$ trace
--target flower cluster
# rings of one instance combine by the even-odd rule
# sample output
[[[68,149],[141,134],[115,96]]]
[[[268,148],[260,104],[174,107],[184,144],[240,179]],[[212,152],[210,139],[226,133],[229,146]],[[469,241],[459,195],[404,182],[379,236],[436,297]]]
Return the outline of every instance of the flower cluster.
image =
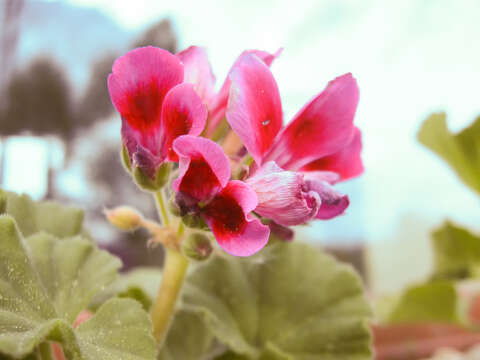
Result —
[[[175,55],[158,48],[150,47],[138,48],[117,59],[107,82],[112,101],[122,118],[122,139],[128,165],[135,177],[150,180],[154,190],[161,188],[173,177],[171,184],[179,216],[196,220],[212,231],[218,243],[225,251],[237,256],[248,256],[260,250],[268,241],[271,229],[306,223],[314,219],[329,219],[343,213],[349,204],[349,198],[333,188],[334,183],[359,175],[363,170],[360,154],[362,145],[360,131],[353,123],[359,96],[357,83],[350,73],[332,80],[325,89],[304,106],[287,126],[283,126],[282,107],[278,87],[269,67],[280,51],[275,54],[254,50],[243,52],[235,62],[218,94],[214,90],[215,79],[204,49],[193,46]]]

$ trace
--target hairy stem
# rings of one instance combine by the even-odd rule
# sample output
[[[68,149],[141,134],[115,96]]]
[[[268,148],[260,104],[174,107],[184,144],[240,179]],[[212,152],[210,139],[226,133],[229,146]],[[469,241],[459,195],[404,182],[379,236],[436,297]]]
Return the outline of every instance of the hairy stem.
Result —
[[[154,336],[158,344],[161,345],[164,341],[170,324],[173,317],[175,305],[182,286],[188,265],[188,259],[181,253],[175,250],[166,248],[166,257],[162,275],[162,281],[157,296],[156,300],[152,308],[151,315],[153,326]]]
[[[184,279],[188,266],[188,260],[181,252],[174,248],[169,247],[165,247],[165,262],[164,264],[161,284],[155,302],[152,307],[151,314],[154,336],[158,344],[161,346],[165,339],[174,314],[175,307]],[[164,226],[170,226],[169,214],[161,191],[157,191],[155,195],[158,211]],[[177,234],[177,241],[179,245],[183,234],[183,223],[180,222]]]

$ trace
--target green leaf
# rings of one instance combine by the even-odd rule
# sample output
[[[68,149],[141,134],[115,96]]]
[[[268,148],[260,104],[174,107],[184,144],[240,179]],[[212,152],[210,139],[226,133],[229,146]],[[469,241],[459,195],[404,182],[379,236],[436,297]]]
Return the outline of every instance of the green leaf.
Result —
[[[159,268],[149,267],[140,267],[120,275],[116,281],[114,282],[102,292],[97,295],[89,306],[94,309],[96,308],[108,299],[116,296],[124,298],[131,298],[136,300],[141,303],[145,310],[149,310],[156,296],[161,280],[161,271]]]
[[[389,323],[435,322],[440,323],[459,323],[457,304],[457,296],[455,288],[451,282],[445,281],[438,281],[411,287],[404,292],[393,309],[388,319]]]
[[[434,278],[445,278],[460,279],[468,277],[473,277],[479,275],[480,265],[480,237],[473,234],[463,228],[457,226],[447,221],[443,226],[432,233],[432,242],[434,253]]]
[[[327,255],[302,243],[277,243],[266,248],[257,255],[247,258],[237,258],[225,255],[216,257],[197,267],[188,278],[183,292],[183,309],[200,314],[208,327],[218,340],[245,359],[294,359],[298,360],[346,358],[356,360],[371,359],[370,335],[367,323],[371,310],[364,297],[360,279],[349,266],[342,265]]]
[[[195,360],[202,359],[202,355],[207,354],[211,348],[213,337],[211,333],[206,327],[201,318],[197,315],[188,311],[179,310],[176,314],[158,358],[160,360]]]
[[[77,235],[81,233],[84,214],[82,210],[74,207],[65,206],[52,202],[34,202],[29,196],[24,194],[20,195],[10,192],[1,190],[2,197],[6,197],[6,201],[5,212],[10,215],[15,219],[20,230],[25,237],[40,231],[44,231],[59,237],[68,237]]]
[[[47,233],[36,234],[23,241],[13,218],[3,215],[0,219],[0,352],[15,358],[21,358],[31,353],[40,344],[47,340],[60,342],[68,359],[81,360],[100,359],[154,359],[155,348],[148,316],[138,303],[131,300],[115,299],[108,302],[100,308],[96,314],[76,331],[72,327],[72,323],[77,315],[87,304],[93,294],[112,280],[120,264],[118,260],[104,251],[99,250],[89,241],[77,237],[68,241],[60,240]],[[112,355],[102,356],[108,350]]]
[[[424,122],[418,134],[418,139],[420,142],[438,155],[450,165],[464,183],[480,195],[480,117],[477,117],[473,124],[457,134],[453,134],[447,129],[446,117],[445,113],[437,113],[429,116]]]

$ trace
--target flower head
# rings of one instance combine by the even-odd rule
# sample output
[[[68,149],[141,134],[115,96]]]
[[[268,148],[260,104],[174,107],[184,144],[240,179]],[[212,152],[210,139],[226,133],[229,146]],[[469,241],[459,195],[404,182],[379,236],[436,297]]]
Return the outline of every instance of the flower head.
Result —
[[[176,155],[172,149],[172,143],[176,137],[186,134],[199,135],[205,126],[207,115],[206,107],[190,83],[184,83],[184,66],[177,57],[162,49],[151,47],[134,49],[116,60],[108,79],[108,86],[112,102],[121,115],[122,119],[122,139],[134,169],[138,168],[149,177],[153,179],[161,165],[168,161],[177,161]]]
[[[220,246],[226,251],[233,255],[240,256],[248,256],[260,250],[268,242],[269,228],[261,223],[259,219],[250,214],[258,206],[258,196],[244,181],[230,180],[230,164],[221,147],[214,142],[208,139],[186,135],[180,137],[174,141],[173,147],[179,158],[179,176],[173,183],[173,187],[181,203],[180,207],[184,213],[190,212],[202,217],[208,225]]]

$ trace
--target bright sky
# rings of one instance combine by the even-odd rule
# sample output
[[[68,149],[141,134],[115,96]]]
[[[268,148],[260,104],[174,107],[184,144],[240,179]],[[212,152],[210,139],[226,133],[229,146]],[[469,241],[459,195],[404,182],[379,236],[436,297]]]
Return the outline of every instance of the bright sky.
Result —
[[[361,98],[356,120],[364,135],[364,156],[366,174],[348,186],[361,190],[350,200],[360,202],[362,214],[355,213],[356,218],[366,218],[364,237],[372,241],[381,241],[390,235],[404,214],[413,213],[439,224],[446,215],[464,224],[478,225],[479,202],[443,163],[416,143],[415,136],[421,122],[432,110],[447,110],[451,127],[457,130],[471,122],[480,111],[478,94],[480,54],[478,43],[480,28],[478,17],[480,2],[475,0],[401,1],[296,0],[293,7],[291,0],[235,1],[192,1],[68,0],[73,4],[99,8],[112,17],[121,25],[132,29],[145,26],[163,16],[170,16],[178,30],[181,48],[194,44],[207,47],[219,86],[234,59],[243,49],[256,48],[272,51],[284,46],[284,53],[272,68],[281,89],[286,119],[290,118],[307,100],[322,90],[329,80],[346,72],[352,72],[357,79],[361,90]],[[342,231],[350,231],[346,225]]]

